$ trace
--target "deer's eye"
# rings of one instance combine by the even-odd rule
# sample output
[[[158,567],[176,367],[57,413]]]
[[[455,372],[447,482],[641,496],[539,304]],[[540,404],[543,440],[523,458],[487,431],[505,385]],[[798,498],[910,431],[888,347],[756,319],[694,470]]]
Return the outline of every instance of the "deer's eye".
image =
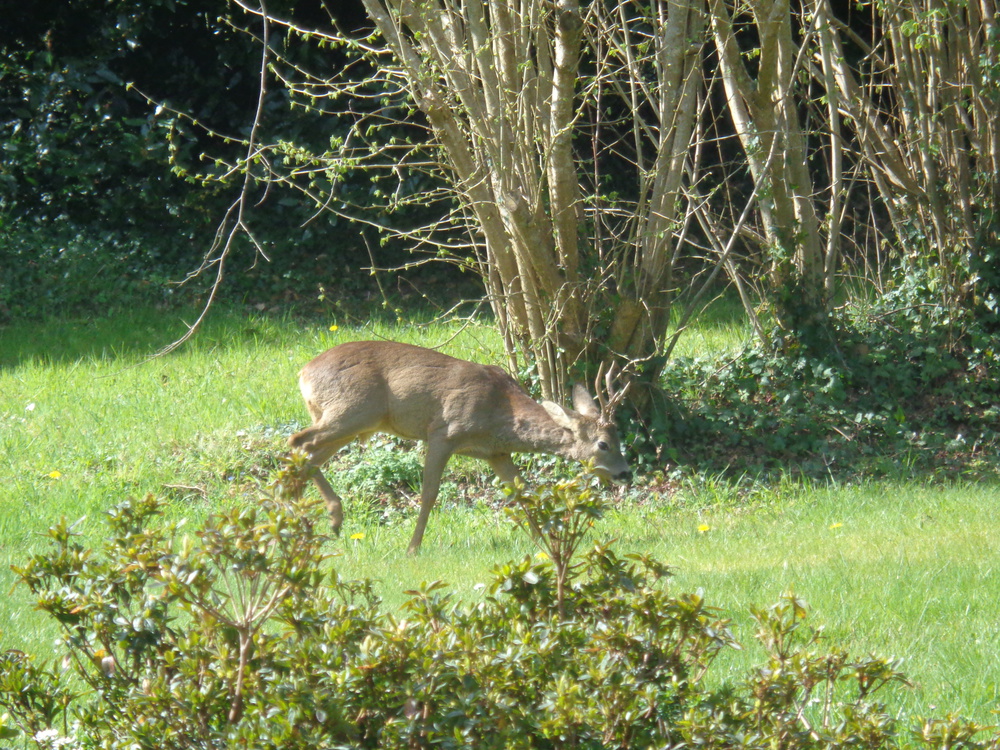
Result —
[[[601,440],[602,441],[598,441],[597,446],[600,451],[605,451],[605,452],[610,450],[609,445],[605,441]]]

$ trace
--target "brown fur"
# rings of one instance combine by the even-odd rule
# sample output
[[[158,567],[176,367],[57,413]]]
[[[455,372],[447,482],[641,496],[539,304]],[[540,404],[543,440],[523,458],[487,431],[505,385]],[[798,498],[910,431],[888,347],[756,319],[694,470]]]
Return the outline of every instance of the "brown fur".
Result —
[[[352,441],[379,432],[424,441],[426,448],[420,512],[408,552],[418,551],[431,509],[436,501],[445,464],[453,453],[486,460],[503,482],[512,482],[517,474],[509,454],[521,452],[547,453],[582,461],[592,459],[598,472],[615,482],[631,479],[610,414],[603,414],[583,387],[574,388],[574,411],[550,402],[537,403],[501,368],[460,360],[423,347],[384,341],[367,341],[342,344],[325,352],[307,364],[300,373],[300,387],[314,424],[290,437],[289,444],[308,453],[316,471],[314,479],[328,505],[334,530],[338,532],[343,520],[342,502],[319,470],[333,454]]]

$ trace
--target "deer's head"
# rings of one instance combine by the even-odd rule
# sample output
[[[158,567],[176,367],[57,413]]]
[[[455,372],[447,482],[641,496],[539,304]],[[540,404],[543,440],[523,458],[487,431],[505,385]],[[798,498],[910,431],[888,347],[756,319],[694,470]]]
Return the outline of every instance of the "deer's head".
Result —
[[[612,389],[613,373],[609,370],[606,376],[606,398],[601,395],[601,389],[597,388],[599,406],[584,386],[577,384],[572,388],[573,411],[549,401],[543,401],[542,405],[557,424],[572,434],[574,441],[573,450],[574,458],[581,461],[592,461],[597,475],[604,479],[619,483],[626,483],[632,480],[632,472],[621,451],[621,445],[614,419],[614,413],[624,396],[626,388],[616,392]]]

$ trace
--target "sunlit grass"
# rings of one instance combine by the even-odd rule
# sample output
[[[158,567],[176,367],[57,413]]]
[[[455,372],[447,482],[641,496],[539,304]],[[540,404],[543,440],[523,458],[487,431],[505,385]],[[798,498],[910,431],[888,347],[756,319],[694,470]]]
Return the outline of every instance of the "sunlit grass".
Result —
[[[898,658],[915,687],[895,690],[890,704],[903,715],[963,713],[988,723],[1000,697],[1000,569],[1000,522],[995,513],[1000,494],[995,487],[873,483],[856,486],[820,488],[784,487],[760,492],[750,505],[727,503],[716,505],[696,488],[683,489],[670,499],[635,498],[613,505],[594,533],[600,538],[615,538],[618,554],[646,553],[673,566],[675,592],[702,590],[709,601],[730,616],[744,651],[725,653],[713,678],[717,682],[737,679],[762,662],[762,652],[756,645],[748,607],[770,605],[786,592],[794,592],[809,604],[812,624],[825,628],[831,646],[843,647],[857,657],[873,654]],[[494,563],[535,553],[535,549],[500,512],[482,505],[475,508],[452,508],[433,515],[421,555],[415,562],[403,555],[413,520],[387,527],[353,525],[364,537],[335,542],[337,570],[347,577],[373,576],[390,607],[404,601],[403,591],[428,581],[446,580],[457,597],[470,601],[480,596]]]
[[[361,328],[348,320],[302,321],[219,311],[189,345],[168,356],[146,362],[146,357],[184,332],[183,319],[144,310],[103,321],[60,321],[0,329],[0,460],[5,469],[0,487],[0,590],[9,591],[15,578],[9,569],[43,546],[43,531],[61,516],[88,519],[78,526],[89,544],[101,542],[103,512],[126,498],[153,493],[170,499],[170,516],[195,520],[226,504],[253,502],[289,433],[308,421],[295,384],[298,368],[325,348],[354,338],[387,338],[443,347],[448,354],[503,365],[499,338],[489,325],[399,323],[374,319]],[[703,589],[710,602],[730,613],[746,650],[723,657],[716,680],[741,675],[759,661],[746,606],[768,604],[790,589],[808,600],[814,623],[824,625],[834,642],[859,655],[871,652],[899,657],[917,688],[894,695],[892,703],[908,716],[957,711],[988,722],[1000,696],[1000,599],[998,493],[996,486],[871,483],[840,487],[806,486],[792,481],[764,487],[704,477],[657,498],[639,488],[614,504],[596,533],[617,539],[618,553],[647,552],[675,567],[675,591]],[[375,577],[388,606],[395,607],[422,581],[445,580],[459,599],[478,598],[494,564],[536,552],[498,508],[501,493],[484,481],[467,490],[474,502],[443,503],[431,518],[421,556],[404,556],[416,511],[400,512],[385,524],[349,496],[343,536],[331,543],[335,566],[346,577]],[[33,611],[25,592],[17,587],[0,601],[0,647],[46,653],[55,631]],[[707,316],[682,339],[685,354],[731,351],[744,343],[747,329],[732,307]],[[478,463],[457,463],[457,471],[476,473]]]
[[[0,330],[0,463],[4,468],[0,491],[0,590],[9,591],[14,580],[10,565],[23,563],[44,541],[40,534],[60,516],[85,520],[76,527],[86,535],[100,533],[103,512],[124,499],[152,493],[172,498],[176,516],[202,516],[221,503],[250,501],[291,432],[309,422],[298,392],[297,372],[306,361],[338,342],[360,338],[389,338],[432,346],[444,344],[444,352],[488,362],[500,351],[493,328],[457,321],[451,324],[392,323],[373,319],[362,326],[315,321],[306,322],[218,310],[190,343],[174,353],[150,360],[150,356],[185,332],[184,317],[144,310],[104,320],[12,325]],[[12,596],[0,600],[0,628],[8,639],[14,631],[32,647],[52,639],[19,587]]]
[[[732,295],[727,295],[711,301],[691,318],[686,328],[682,330],[672,354],[676,357],[692,357],[718,355],[722,353],[735,353],[747,345],[751,339],[752,329],[738,299]],[[682,311],[676,307],[673,311],[673,325],[672,334],[680,324]]]
[[[903,659],[903,668],[918,686],[901,694],[898,703],[910,713],[971,712],[986,722],[1000,697],[1000,661],[995,658],[1000,642],[1000,574],[996,562],[1000,548],[1000,521],[994,512],[1000,495],[996,487],[968,486],[930,487],[917,484],[870,483],[857,486],[787,490],[751,511],[707,509],[695,518],[680,509],[648,512],[638,525],[635,512],[625,511],[608,520],[621,528],[621,544],[641,547],[677,567],[675,584],[681,591],[702,587],[711,601],[731,612],[743,628],[743,641],[749,644],[751,631],[746,612],[748,605],[773,603],[783,591],[794,591],[809,602],[815,623],[824,625],[833,642],[860,656],[871,652]],[[732,671],[747,670],[760,653],[752,648],[730,659]],[[697,524],[710,526],[708,533],[697,532]],[[663,529],[662,537],[650,532],[650,528]]]

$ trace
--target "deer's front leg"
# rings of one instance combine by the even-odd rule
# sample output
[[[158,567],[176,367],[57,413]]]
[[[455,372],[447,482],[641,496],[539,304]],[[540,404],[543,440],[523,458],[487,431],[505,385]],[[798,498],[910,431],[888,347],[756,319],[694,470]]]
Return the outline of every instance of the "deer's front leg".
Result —
[[[488,458],[487,461],[497,476],[503,484],[512,485],[518,475],[517,469],[509,453]]]
[[[423,475],[421,498],[421,506],[414,533],[407,551],[408,556],[418,553],[430,512],[437,498],[444,469],[451,454],[450,448],[444,445],[428,442]]]
[[[314,483],[315,483],[325,501],[331,520],[331,529],[334,534],[339,536],[344,517],[342,500],[317,467],[313,476]]]

